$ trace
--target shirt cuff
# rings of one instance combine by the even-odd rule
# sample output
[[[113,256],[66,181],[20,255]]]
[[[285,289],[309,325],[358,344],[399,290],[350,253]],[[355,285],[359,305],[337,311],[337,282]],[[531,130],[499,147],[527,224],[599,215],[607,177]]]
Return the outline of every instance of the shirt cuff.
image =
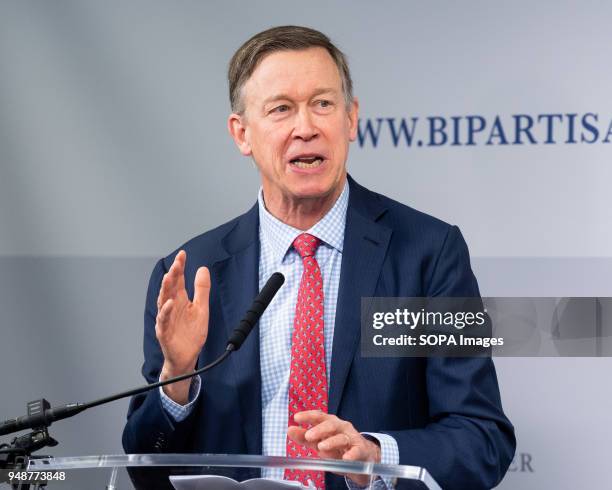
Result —
[[[181,422],[191,413],[193,406],[199,395],[201,386],[201,380],[199,375],[193,377],[190,386],[188,401],[186,405],[179,404],[174,401],[163,392],[163,387],[159,387],[160,398],[164,410],[172,417],[175,422]]]
[[[395,465],[399,464],[399,450],[397,442],[393,437],[387,434],[363,432],[361,435],[378,443],[381,449],[381,464]],[[373,481],[371,486],[359,486],[347,477],[345,479],[347,486],[350,490],[362,490],[360,489],[370,488],[374,490],[390,490],[395,488],[395,479],[387,477],[384,478],[378,477]]]

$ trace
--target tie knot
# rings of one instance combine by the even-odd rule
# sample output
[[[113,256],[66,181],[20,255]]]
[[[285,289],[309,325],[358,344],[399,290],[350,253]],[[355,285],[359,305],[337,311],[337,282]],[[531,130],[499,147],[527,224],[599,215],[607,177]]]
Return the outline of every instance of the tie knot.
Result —
[[[311,256],[315,256],[314,255],[321,241],[316,237],[307,233],[302,233],[294,240],[293,245],[302,258]]]

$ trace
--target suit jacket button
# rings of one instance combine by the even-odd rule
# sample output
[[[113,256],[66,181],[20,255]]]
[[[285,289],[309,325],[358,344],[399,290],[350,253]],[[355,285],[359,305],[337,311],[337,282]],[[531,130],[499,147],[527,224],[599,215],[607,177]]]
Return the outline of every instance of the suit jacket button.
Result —
[[[156,451],[160,452],[164,449],[166,445],[166,440],[165,435],[163,432],[159,432],[158,431],[156,440],[153,446]]]

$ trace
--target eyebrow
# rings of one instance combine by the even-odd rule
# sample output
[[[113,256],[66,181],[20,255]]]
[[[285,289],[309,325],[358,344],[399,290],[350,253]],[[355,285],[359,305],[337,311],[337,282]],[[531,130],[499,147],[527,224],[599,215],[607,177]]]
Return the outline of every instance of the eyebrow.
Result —
[[[283,100],[291,100],[291,96],[282,93],[269,97],[263,101],[263,105],[266,105],[272,102]],[[311,96],[312,97],[318,96],[327,93],[335,93],[337,89],[331,88],[321,88],[316,90],[315,90]]]

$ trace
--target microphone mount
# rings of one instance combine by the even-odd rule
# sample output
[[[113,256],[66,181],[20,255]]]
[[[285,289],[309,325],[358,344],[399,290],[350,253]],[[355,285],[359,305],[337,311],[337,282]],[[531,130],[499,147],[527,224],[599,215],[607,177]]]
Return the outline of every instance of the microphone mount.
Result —
[[[198,375],[216,366],[225,360],[236,349],[232,343],[228,343],[225,352],[210,364],[192,372],[102,398],[86,403],[76,403],[52,407],[46,399],[32,401],[27,404],[28,416],[8,420],[0,423],[0,435],[5,435],[25,429],[32,428],[32,432],[14,438],[10,444],[0,444],[0,470],[22,470],[26,468],[28,459],[34,452],[46,447],[54,447],[59,443],[49,435],[48,428],[55,421],[71,417],[87,409],[139,394]]]
[[[15,437],[10,444],[0,444],[0,469],[19,471],[27,468],[28,461],[31,457],[32,453],[46,447],[53,447],[58,445],[58,441],[51,437],[48,431],[48,426],[51,422],[45,422],[45,415],[51,408],[49,402],[45,399],[28,402],[27,407],[28,417],[31,417],[34,421],[40,420],[39,425],[33,426],[32,431],[23,435]],[[46,483],[36,483],[34,488],[46,488]],[[30,484],[24,484],[20,488],[30,489]],[[0,478],[0,483],[5,482]]]

